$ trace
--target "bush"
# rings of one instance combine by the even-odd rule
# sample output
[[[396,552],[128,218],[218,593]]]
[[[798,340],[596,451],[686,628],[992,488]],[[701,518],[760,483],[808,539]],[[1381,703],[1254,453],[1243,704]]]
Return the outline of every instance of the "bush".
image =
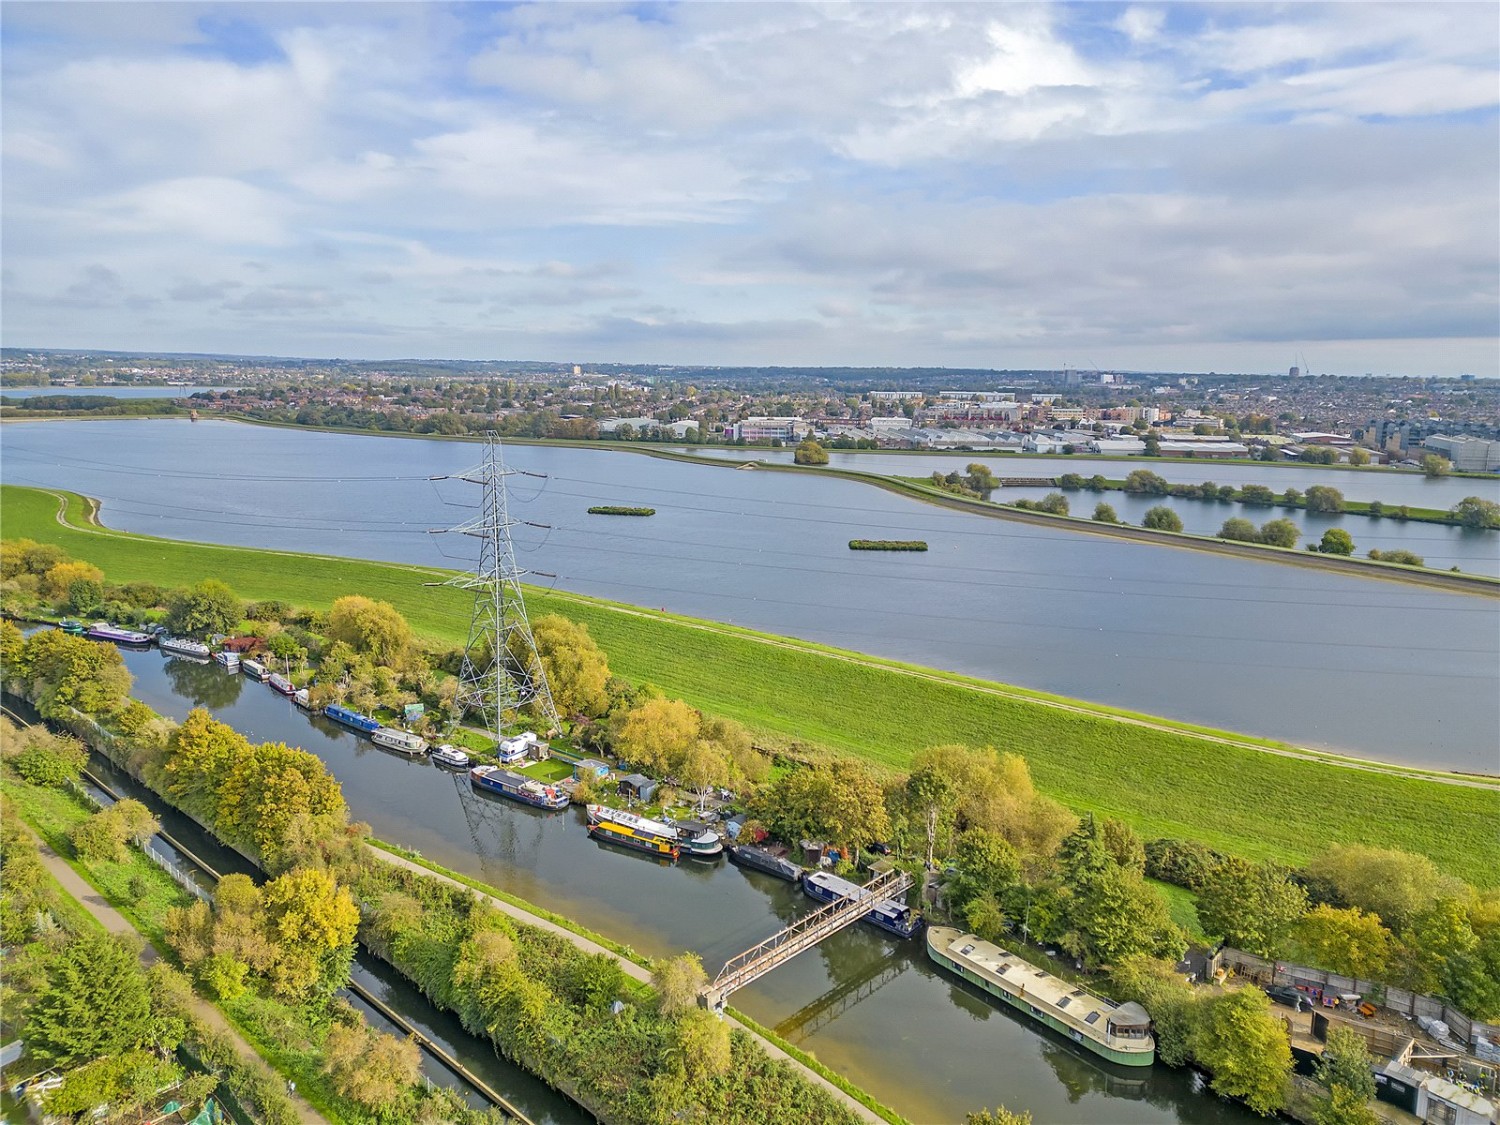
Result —
[[[1246,542],[1259,542],[1259,533],[1251,521],[1243,518],[1232,518],[1225,521],[1219,532],[1219,537],[1228,540]]]
[[[87,760],[87,751],[80,743],[61,735],[35,739],[15,757],[13,764],[17,772],[29,783],[50,787],[60,787],[78,778]]]
[[[1148,510],[1143,520],[1143,527],[1174,532],[1181,532],[1183,528],[1182,520],[1175,511],[1170,508],[1159,505]]]
[[[1259,535],[1260,541],[1269,545],[1290,549],[1295,547],[1301,535],[1301,531],[1293,521],[1284,518],[1269,521],[1262,525]]]
[[[1059,492],[1053,492],[1046,495],[1037,505],[1037,510],[1056,515],[1067,515],[1069,511],[1069,504],[1066,498]]]
[[[1224,854],[1196,841],[1168,838],[1158,838],[1145,842],[1146,876],[1193,890],[1200,890],[1226,859]]]
[[[1092,517],[1093,521],[1109,523],[1119,523],[1117,514],[1114,508],[1108,503],[1097,504]]]
[[[1372,549],[1368,552],[1368,556],[1371,560],[1420,567],[1425,566],[1425,559],[1421,556],[1407,550],[1397,549],[1382,551],[1378,549]]]

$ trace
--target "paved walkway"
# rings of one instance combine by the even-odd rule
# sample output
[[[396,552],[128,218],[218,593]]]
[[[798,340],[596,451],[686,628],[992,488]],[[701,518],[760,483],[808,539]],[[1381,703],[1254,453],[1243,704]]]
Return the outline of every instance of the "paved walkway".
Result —
[[[651,973],[640,965],[587,938],[528,911],[378,847],[370,847],[370,854],[391,864],[469,891],[514,919],[563,938],[588,954],[604,954],[614,959],[626,974],[639,981],[650,983]],[[763,1037],[753,1028],[740,1024],[743,1029],[754,1037],[765,1052],[773,1058],[784,1061],[797,1070],[809,1081],[825,1090],[837,1101],[864,1121],[884,1125],[884,1119],[816,1072]],[[726,1013],[727,1018],[733,1019],[732,1014]]]
[[[26,824],[36,842],[43,865],[69,895],[75,899],[112,934],[134,934],[142,939],[141,962],[143,966],[150,966],[160,959],[157,949],[141,935],[132,923],[101,896],[89,883]],[[271,1071],[251,1045],[233,1027],[219,1010],[195,992],[193,996],[195,1014],[207,1024],[225,1034],[243,1059],[266,1070]],[[312,1125],[328,1125],[327,1120],[299,1095],[293,1094],[292,1099],[302,1122]]]

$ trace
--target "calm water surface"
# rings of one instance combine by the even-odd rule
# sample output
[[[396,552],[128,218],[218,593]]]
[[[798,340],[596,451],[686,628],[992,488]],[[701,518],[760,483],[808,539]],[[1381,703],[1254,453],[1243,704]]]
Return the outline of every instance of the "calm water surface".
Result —
[[[207,665],[122,650],[135,681],[134,694],[156,710],[181,720],[193,706],[204,706],[255,741],[276,740],[304,747],[322,759],[341,784],[353,818],[370,822],[377,836],[415,847],[430,859],[557,911],[651,956],[697,950],[711,974],[727,959],[817,906],[789,884],[718,860],[665,865],[591,841],[578,808],[550,814],[472,792],[465,775],[387,753],[320,717],[307,716],[267,686]],[[1109,1066],[938,971],[926,957],[921,940],[898,943],[857,924],[735,995],[734,1003],[917,1122],[959,1121],[967,1111],[998,1104],[1034,1113],[1037,1123],[1245,1125],[1255,1119],[1246,1111],[1202,1092],[1194,1074],[1157,1067],[1145,1075]]]
[[[516,528],[519,561],[565,589],[705,617],[1198,723],[1392,760],[1500,773],[1500,601],[1026,525],[945,511],[849,481],[683,464],[605,450],[515,446],[506,453],[512,465],[549,478],[514,477],[512,516],[550,526]],[[0,432],[4,480],[66,487],[100,497],[110,526],[171,537],[456,567],[468,565],[470,540],[427,533],[472,516],[472,486],[426,478],[460,471],[477,461],[477,445],[174,420],[9,423]],[[847,550],[852,537],[926,539],[931,551],[896,557]],[[645,504],[658,509],[654,518],[625,520],[585,514],[595,504]]]

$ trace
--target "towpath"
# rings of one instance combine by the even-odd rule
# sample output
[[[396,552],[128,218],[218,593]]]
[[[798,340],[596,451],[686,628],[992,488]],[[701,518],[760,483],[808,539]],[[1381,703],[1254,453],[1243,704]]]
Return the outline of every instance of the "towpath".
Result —
[[[639,981],[650,983],[652,974],[642,966],[587,938],[517,906],[379,847],[371,847],[370,854],[393,865],[467,890],[514,919],[556,935],[588,954],[603,954],[615,960],[626,974]],[[880,1125],[884,1125],[884,1119],[819,1074],[760,1035],[754,1028],[740,1024],[743,1029],[754,1037],[765,1052],[773,1058],[783,1061],[800,1072],[806,1079],[823,1089],[838,1102],[864,1121]],[[727,1018],[734,1018],[732,1014],[726,1013]]]
[[[140,958],[142,965],[148,967],[160,959],[158,951],[130,921],[113,906],[51,847],[26,824],[27,830],[37,842],[40,858],[45,868],[70,896],[77,900],[110,934],[133,934],[142,939]],[[219,1010],[203,998],[193,993],[194,1013],[207,1024],[225,1035],[243,1060],[266,1071],[270,1070],[254,1049],[227,1020]],[[291,1098],[301,1121],[310,1125],[329,1125],[328,1121],[309,1103],[298,1094],[291,1094]]]

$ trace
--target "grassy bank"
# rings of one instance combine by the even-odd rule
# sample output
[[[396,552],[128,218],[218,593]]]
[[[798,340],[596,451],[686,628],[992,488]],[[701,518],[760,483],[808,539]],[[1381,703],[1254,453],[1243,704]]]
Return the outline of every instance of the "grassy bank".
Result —
[[[947,742],[997,746],[1026,756],[1039,787],[1075,808],[1123,818],[1147,836],[1186,836],[1236,854],[1302,863],[1334,842],[1358,842],[1422,852],[1450,872],[1483,887],[1500,883],[1500,852],[1492,828],[1500,819],[1500,790],[1452,785],[1397,767],[1366,769],[1277,753],[1291,749],[1269,741],[1211,731],[727,626],[566,594],[530,593],[532,615],[555,612],[586,624],[620,675],[656,684],[702,709],[745,722],[768,744],[858,754],[892,770],[905,766],[919,748]],[[327,608],[337,596],[355,592],[396,604],[421,636],[458,644],[468,628],[467,604],[461,592],[421,584],[445,576],[439,571],[391,564],[176,542],[57,522],[58,497],[48,492],[4,487],[5,535],[55,542],[74,556],[99,564],[111,581],[143,580],[171,586],[213,575],[244,596]],[[74,497],[69,512],[77,520],[87,508]]]

